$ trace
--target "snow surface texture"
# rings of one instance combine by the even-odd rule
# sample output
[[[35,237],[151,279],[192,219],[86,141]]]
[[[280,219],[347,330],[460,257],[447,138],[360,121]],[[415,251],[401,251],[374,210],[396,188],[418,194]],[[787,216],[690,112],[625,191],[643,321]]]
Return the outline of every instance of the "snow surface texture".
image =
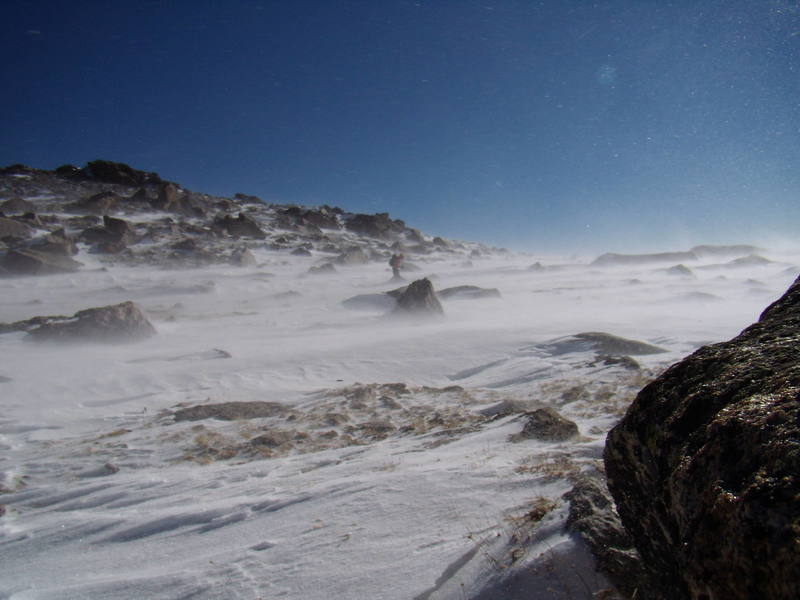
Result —
[[[13,599],[128,598],[454,599],[584,598],[609,587],[577,538],[563,532],[567,507],[561,498],[578,472],[598,466],[607,430],[617,421],[639,388],[659,371],[702,344],[727,339],[752,322],[797,276],[796,257],[767,253],[775,262],[760,265],[692,267],[695,277],[678,277],[655,265],[596,267],[584,261],[499,254],[472,259],[436,252],[417,264],[437,289],[465,285],[499,289],[501,296],[443,300],[445,318],[421,321],[387,318],[380,302],[354,311],[341,303],[351,297],[394,290],[387,264],[338,267],[338,273],[308,275],[318,259],[254,248],[258,266],[239,268],[221,266],[175,271],[91,264],[92,255],[80,255],[87,268],[74,274],[0,279],[0,321],[8,322],[40,315],[69,315],[81,309],[132,300],[143,308],[159,335],[131,345],[55,345],[25,341],[25,333],[0,334],[0,467],[4,515],[0,519],[0,597]],[[552,406],[579,425],[580,436],[568,442],[514,441],[525,420],[496,407],[506,400],[528,408]],[[587,344],[549,341],[583,332],[605,332],[659,346],[668,352],[633,357],[643,368],[603,363]],[[273,414],[257,418],[177,420],[174,412],[191,405],[254,401],[279,403]],[[537,259],[545,268],[528,268]]]

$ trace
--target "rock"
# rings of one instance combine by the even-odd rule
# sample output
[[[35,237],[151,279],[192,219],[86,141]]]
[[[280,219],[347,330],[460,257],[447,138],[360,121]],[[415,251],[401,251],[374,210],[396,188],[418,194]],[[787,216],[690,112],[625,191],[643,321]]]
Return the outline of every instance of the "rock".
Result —
[[[619,356],[600,354],[592,364],[592,366],[600,364],[606,366],[620,366],[629,370],[640,370],[641,366],[636,360],[629,356]]]
[[[304,247],[298,247],[291,251],[291,255],[298,256],[307,256],[305,257],[312,256],[312,254],[308,248]]]
[[[345,222],[345,228],[349,231],[362,235],[382,239],[392,239],[405,231],[405,223],[400,220],[394,220],[390,219],[388,213],[379,213],[374,215],[360,214],[351,215]]]
[[[253,266],[257,264],[256,258],[250,250],[246,248],[235,250],[230,257],[230,263],[236,266]]]
[[[343,307],[353,310],[376,310],[387,311],[396,307],[397,303],[394,297],[384,293],[377,294],[362,294],[347,299],[342,302]]]
[[[13,238],[27,238],[32,235],[33,231],[29,226],[12,219],[0,217],[0,239]]]
[[[78,252],[78,248],[76,242],[70,236],[66,235],[64,229],[59,229],[54,231],[32,244],[30,248],[37,251],[65,256],[75,256]]]
[[[116,210],[122,200],[115,192],[107,191],[93,195],[78,202],[74,207],[80,210],[99,215],[102,215]]]
[[[704,347],[674,365],[640,392],[624,418],[608,435],[604,456],[609,485],[620,514],[655,582],[666,598],[697,598],[735,600],[758,598],[783,599],[800,598],[800,475],[800,406],[797,396],[800,368],[797,351],[800,340],[800,282],[798,278],[783,297],[763,311],[759,321],[728,342]]]
[[[80,311],[68,319],[56,319],[50,320],[29,331],[28,335],[35,341],[73,341],[124,342],[141,340],[156,334],[156,331],[135,303],[128,301],[117,305],[92,308]]]
[[[0,267],[13,274],[26,275],[41,275],[73,272],[78,270],[84,265],[67,256],[55,253],[38,251],[30,248],[24,249],[10,249],[0,264]]]
[[[83,169],[77,169],[71,165],[65,165],[55,170],[59,176],[130,186],[138,186],[142,185],[160,183],[162,179],[155,173],[149,173],[133,169],[126,164],[102,160],[90,161]]]
[[[513,399],[505,399],[497,403],[478,411],[480,414],[487,417],[498,418],[514,414],[523,413],[530,410],[531,407],[529,402]]]
[[[637,254],[633,255],[609,253],[604,254],[595,259],[590,266],[630,266],[643,265],[662,262],[680,262],[697,260],[697,256],[691,252],[664,252],[666,253],[644,254]]]
[[[436,293],[442,300],[458,299],[500,298],[501,294],[499,290],[495,288],[482,288],[470,285],[464,285],[447,288]]]
[[[316,274],[314,275],[323,274],[328,274],[337,273],[335,266],[331,263],[327,263],[317,266],[311,266],[309,269],[309,274]]]
[[[644,355],[667,352],[663,349],[643,342],[623,338],[601,332],[587,332],[559,338],[538,346],[542,350],[553,356],[576,352],[584,352],[591,351],[602,354],[613,355]]]
[[[215,225],[220,227],[233,237],[249,237],[257,239],[262,239],[266,238],[266,234],[258,225],[255,221],[243,213],[239,213],[238,217],[234,219],[231,215],[226,215],[222,218],[215,221]]]
[[[369,259],[364,250],[359,247],[355,247],[347,250],[335,258],[334,262],[339,265],[358,265],[367,263]]]
[[[392,314],[410,314],[419,315],[440,316],[444,314],[443,309],[436,295],[432,284],[428,278],[413,281],[397,299],[397,305]]]
[[[37,211],[36,206],[32,203],[19,197],[15,197],[5,201],[0,206],[0,212],[1,212],[7,215],[21,215],[27,213],[36,213]]]
[[[248,195],[241,193],[235,193],[234,198],[243,204],[265,204],[259,197],[252,195]]]
[[[665,270],[664,272],[669,275],[690,278],[694,278],[694,273],[688,268],[684,264],[679,264]]]
[[[564,500],[569,501],[569,510],[566,525],[567,531],[574,532],[581,536],[595,559],[597,568],[627,598],[640,598],[650,600],[658,600],[661,596],[650,587],[644,566],[630,536],[624,528],[616,511],[602,474],[593,470],[581,474],[572,489],[563,495]]]
[[[253,449],[266,448],[277,448],[292,441],[293,435],[289,431],[271,431],[248,440],[247,445]]]
[[[579,435],[579,431],[576,423],[563,417],[554,408],[546,407],[525,413],[526,421],[522,430],[515,438],[516,442],[522,439],[531,439],[549,442],[560,442],[569,440]]]
[[[192,421],[212,418],[222,420],[235,420],[271,417],[284,415],[288,410],[284,405],[272,402],[251,401],[253,402],[229,402],[214,404],[199,405],[177,410],[174,414],[175,421]]]

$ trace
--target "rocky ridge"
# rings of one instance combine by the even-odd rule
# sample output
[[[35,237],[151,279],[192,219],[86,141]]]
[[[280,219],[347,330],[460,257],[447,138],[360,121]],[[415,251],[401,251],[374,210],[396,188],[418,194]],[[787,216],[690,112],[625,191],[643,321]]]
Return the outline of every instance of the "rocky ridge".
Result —
[[[357,214],[327,206],[310,207],[274,204],[241,193],[229,198],[198,193],[161,179],[157,174],[139,171],[124,164],[97,160],[82,168],[66,165],[50,172],[16,164],[0,170],[0,276],[61,273],[82,269],[80,257],[86,253],[94,254],[104,263],[180,268],[216,263],[252,266],[246,251],[259,247],[313,258],[312,272],[335,272],[336,268],[387,260],[395,251],[409,256],[409,265],[435,251],[476,256],[496,250],[476,243],[457,242],[428,236],[385,213]]]

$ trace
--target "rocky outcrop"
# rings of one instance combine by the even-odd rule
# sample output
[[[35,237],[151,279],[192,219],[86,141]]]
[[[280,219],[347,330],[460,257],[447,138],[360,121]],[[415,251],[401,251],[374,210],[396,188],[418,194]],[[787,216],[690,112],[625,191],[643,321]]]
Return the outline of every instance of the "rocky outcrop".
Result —
[[[71,165],[64,165],[55,170],[59,176],[75,179],[86,180],[129,186],[138,186],[159,183],[163,180],[155,173],[149,173],[133,169],[126,164],[102,160],[90,161],[84,168],[79,169]]]
[[[442,306],[437,297],[432,284],[429,279],[425,278],[412,282],[397,298],[397,305],[392,314],[440,316],[444,313]]]
[[[609,486],[624,524],[632,536],[658,588],[669,599],[743,600],[752,598],[791,599],[800,597],[800,405],[798,398],[800,371],[797,349],[800,342],[800,279],[796,280],[784,296],[764,311],[759,320],[729,342],[703,347],[671,368],[640,392],[623,420],[609,433],[604,456]]]
[[[254,401],[248,402],[240,401],[212,404],[198,405],[177,410],[174,414],[175,421],[191,421],[207,419],[232,420],[237,420],[272,417],[287,413],[287,409],[284,405],[274,402]]]
[[[141,340],[156,334],[156,330],[135,303],[129,301],[120,304],[83,310],[70,317],[48,317],[39,325],[29,330],[28,335],[35,341],[60,341],[124,342]]]
[[[358,234],[381,239],[391,239],[405,231],[405,223],[400,220],[392,220],[387,213],[378,213],[373,215],[361,214],[355,214],[345,221],[345,228],[348,230]]]

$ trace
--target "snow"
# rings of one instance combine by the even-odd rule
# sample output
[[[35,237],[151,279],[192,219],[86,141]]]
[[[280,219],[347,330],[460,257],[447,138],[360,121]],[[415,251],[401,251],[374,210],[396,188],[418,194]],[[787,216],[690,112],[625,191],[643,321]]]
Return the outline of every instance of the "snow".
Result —
[[[608,587],[579,540],[563,531],[570,470],[589,469],[601,459],[605,435],[645,381],[701,344],[726,340],[751,323],[797,277],[798,254],[765,254],[775,262],[731,269],[708,260],[692,267],[694,278],[677,278],[664,272],[663,266],[589,267],[589,260],[497,254],[471,260],[443,252],[417,263],[438,289],[462,284],[499,289],[503,297],[444,301],[445,319],[416,321],[389,318],[379,309],[348,310],[341,302],[349,297],[393,290],[387,265],[375,263],[338,269],[336,274],[308,275],[317,259],[255,248],[258,266],[167,270],[103,265],[84,252],[82,272],[44,277],[0,279],[0,323],[44,315],[68,315],[85,308],[132,300],[141,306],[159,333],[146,341],[127,345],[54,345],[28,342],[22,332],[0,335],[2,415],[0,419],[0,503],[6,511],[0,522],[0,597],[13,599],[126,598],[456,599],[463,598],[575,598]],[[541,349],[546,341],[587,331],[605,332],[657,345],[668,352],[635,357],[643,372],[593,363],[591,351],[552,355]],[[510,441],[523,427],[519,415],[486,418],[481,412],[507,399],[535,407],[552,405],[579,425],[581,437],[571,442]],[[174,421],[176,405],[266,400],[287,407],[284,416],[247,420]],[[521,528],[520,520],[538,500],[551,508],[534,529]],[[264,450],[250,440],[276,431],[292,436],[290,444]],[[550,269],[529,270],[537,260]]]

